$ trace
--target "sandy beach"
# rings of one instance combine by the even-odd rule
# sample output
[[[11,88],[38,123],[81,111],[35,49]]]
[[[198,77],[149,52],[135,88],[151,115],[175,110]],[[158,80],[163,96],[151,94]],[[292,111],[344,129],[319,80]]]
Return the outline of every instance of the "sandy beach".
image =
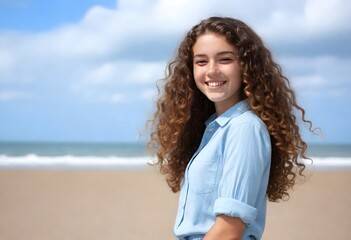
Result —
[[[65,239],[84,240],[109,239],[136,240],[161,240],[174,239],[172,230],[177,204],[177,195],[170,192],[162,176],[155,170],[4,170],[0,170],[0,240],[61,240]],[[313,172],[311,176],[306,183],[297,186],[292,193],[289,202],[269,203],[266,228],[263,239],[267,240],[314,239],[348,239],[351,234],[351,171],[341,171],[337,172]]]

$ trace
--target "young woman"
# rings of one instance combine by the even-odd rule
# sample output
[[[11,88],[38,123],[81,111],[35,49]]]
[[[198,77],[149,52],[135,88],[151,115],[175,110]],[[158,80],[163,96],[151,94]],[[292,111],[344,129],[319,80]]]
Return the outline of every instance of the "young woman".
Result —
[[[243,22],[230,18],[212,17],[202,21],[190,30],[180,45],[177,56],[169,65],[162,96],[157,103],[157,109],[152,120],[153,128],[149,145],[157,154],[158,164],[162,173],[167,176],[167,181],[173,192],[180,191],[179,204],[174,231],[178,239],[260,239],[264,231],[267,198],[271,201],[277,201],[289,196],[287,191],[295,184],[296,175],[302,175],[305,165],[297,159],[305,157],[307,145],[301,138],[295,114],[296,110],[300,111],[302,121],[307,122],[311,128],[311,122],[306,120],[304,110],[296,103],[295,95],[281,69],[273,60],[269,50],[265,47],[258,35]]]

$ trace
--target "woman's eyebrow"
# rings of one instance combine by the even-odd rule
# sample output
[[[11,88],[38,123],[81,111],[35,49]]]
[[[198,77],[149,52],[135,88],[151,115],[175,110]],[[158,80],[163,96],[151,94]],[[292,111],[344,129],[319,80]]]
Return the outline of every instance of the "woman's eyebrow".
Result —
[[[206,57],[208,55],[204,54],[197,54],[193,56],[195,57],[193,58],[200,57],[198,58],[202,57]]]
[[[237,53],[238,52],[228,51],[222,51],[224,52],[220,52],[215,55],[224,55],[231,54],[236,55]]]
[[[218,52],[216,55],[218,56],[230,54],[235,55],[237,55],[237,52],[229,51],[221,51],[223,52]],[[196,54],[195,53],[194,58],[206,57],[208,55],[204,54]]]

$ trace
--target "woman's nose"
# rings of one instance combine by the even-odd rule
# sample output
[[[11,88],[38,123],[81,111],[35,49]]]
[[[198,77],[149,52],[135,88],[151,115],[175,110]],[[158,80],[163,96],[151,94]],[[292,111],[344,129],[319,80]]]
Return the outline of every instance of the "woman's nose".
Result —
[[[208,66],[208,74],[217,74],[219,71],[218,65],[215,61],[211,61]]]

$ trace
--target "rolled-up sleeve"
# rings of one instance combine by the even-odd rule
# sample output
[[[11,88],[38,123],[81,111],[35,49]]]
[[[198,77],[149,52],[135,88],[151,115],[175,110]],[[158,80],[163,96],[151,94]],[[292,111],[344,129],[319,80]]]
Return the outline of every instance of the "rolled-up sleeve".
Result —
[[[252,223],[255,219],[257,215],[257,211],[255,208],[237,200],[228,198],[218,198],[215,203],[214,207],[216,216],[217,215],[222,214],[226,214],[226,215],[240,218],[244,223],[248,224]]]
[[[237,125],[228,131],[224,144],[223,155],[223,171],[222,176],[219,182],[218,195],[214,205],[214,213],[217,215],[223,214],[228,216],[240,218],[243,222],[249,225],[256,219],[257,211],[254,206],[261,188],[261,184],[266,185],[268,175],[263,175],[270,163],[270,146],[269,135],[265,126],[248,122]],[[264,193],[267,191],[264,188]]]

